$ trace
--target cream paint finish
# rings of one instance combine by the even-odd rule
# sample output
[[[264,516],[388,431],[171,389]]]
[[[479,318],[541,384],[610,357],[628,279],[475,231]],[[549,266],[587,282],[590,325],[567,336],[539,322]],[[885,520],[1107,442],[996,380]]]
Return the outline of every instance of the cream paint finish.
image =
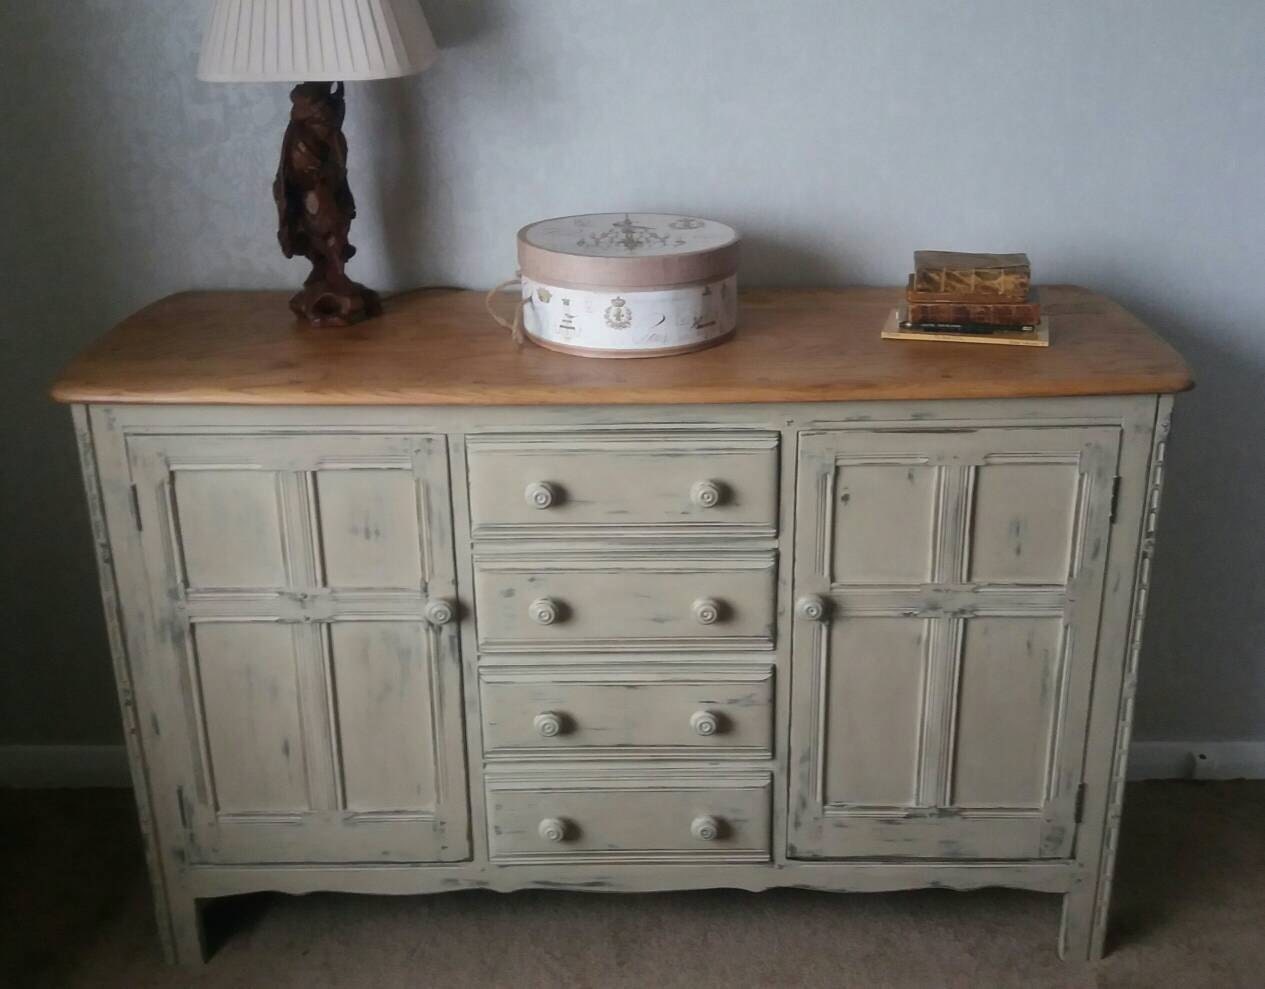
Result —
[[[797,886],[841,890],[1008,885],[1064,895],[1063,953],[1092,958],[1102,950],[1170,397],[1139,397],[742,406],[372,409],[97,406],[76,408],[119,685],[164,942],[174,959],[195,964],[203,954],[199,909],[205,898],[261,889],[410,893],[474,887],[612,890]],[[595,503],[578,519],[516,525],[517,503],[480,489],[506,477],[516,498],[553,441],[586,443],[613,477],[660,456],[672,484],[648,483],[645,503],[615,488],[629,515],[608,518]],[[735,525],[705,522],[680,479],[692,447],[704,478],[762,508]],[[252,543],[203,530],[221,502],[225,519],[251,515]],[[537,596],[556,602],[551,623],[534,619]],[[587,484],[582,472],[544,477]]]
[[[800,433],[795,592],[824,602],[823,620],[797,622],[794,634],[795,678],[791,748],[806,753],[792,777],[791,854],[810,858],[867,855],[877,846],[910,857],[1057,858],[1071,853],[1112,501],[1121,438],[1119,427],[997,427],[971,423],[922,431],[905,426],[868,426]],[[901,548],[896,563],[882,558],[883,545]],[[889,709],[905,729],[895,738]],[[838,754],[848,761],[838,769],[830,765]]]
[[[182,436],[135,437],[127,450],[140,531],[156,621],[155,656],[170,676],[179,714],[168,730],[186,735],[195,767],[179,798],[194,858],[216,862],[462,859],[468,854],[456,636],[451,624],[428,622],[430,602],[452,600],[455,582],[446,445],[442,436]],[[240,520],[253,539],[241,540],[230,529]]]

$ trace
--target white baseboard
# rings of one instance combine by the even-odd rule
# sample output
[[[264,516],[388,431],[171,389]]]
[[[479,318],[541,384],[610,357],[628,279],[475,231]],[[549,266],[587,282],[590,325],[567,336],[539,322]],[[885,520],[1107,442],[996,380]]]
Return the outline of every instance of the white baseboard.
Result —
[[[1131,745],[1128,772],[1129,780],[1168,779],[1265,779],[1265,740],[1255,741],[1136,741]]]
[[[121,745],[40,746],[0,745],[0,786],[32,788],[129,787],[130,779],[125,748]],[[1209,779],[1265,779],[1265,740],[1257,741],[1138,741],[1131,746],[1127,775],[1130,780],[1170,779],[1188,779],[1196,776],[1193,753],[1202,753],[1207,758],[1199,763],[1198,777]]]
[[[41,788],[129,787],[131,783],[126,750],[123,745],[0,745],[0,787]]]

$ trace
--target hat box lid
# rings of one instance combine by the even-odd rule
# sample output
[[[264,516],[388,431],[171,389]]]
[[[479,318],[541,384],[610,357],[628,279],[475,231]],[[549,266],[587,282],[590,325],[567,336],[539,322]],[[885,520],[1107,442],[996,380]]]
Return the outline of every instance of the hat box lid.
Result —
[[[575,288],[649,290],[707,282],[732,276],[737,270],[740,237],[736,230],[725,224],[692,216],[660,213],[600,213],[547,219],[525,226],[518,234],[519,267],[525,277],[549,285]]]

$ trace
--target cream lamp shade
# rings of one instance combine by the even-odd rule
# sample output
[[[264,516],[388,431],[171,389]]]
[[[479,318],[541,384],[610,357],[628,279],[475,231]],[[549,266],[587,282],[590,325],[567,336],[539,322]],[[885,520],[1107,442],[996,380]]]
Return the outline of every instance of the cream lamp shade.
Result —
[[[211,82],[279,82],[371,80],[405,76],[423,71],[435,61],[438,50],[418,0],[213,0],[201,50],[198,77]]]

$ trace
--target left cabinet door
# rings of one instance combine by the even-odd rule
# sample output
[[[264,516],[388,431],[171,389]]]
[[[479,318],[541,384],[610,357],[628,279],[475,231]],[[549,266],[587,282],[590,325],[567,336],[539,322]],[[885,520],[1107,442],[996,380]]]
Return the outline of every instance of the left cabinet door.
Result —
[[[444,436],[319,434],[135,436],[127,442],[153,616],[152,647],[170,675],[190,742],[181,806],[193,861],[210,863],[454,861],[470,855],[461,704],[461,678],[448,457]]]

